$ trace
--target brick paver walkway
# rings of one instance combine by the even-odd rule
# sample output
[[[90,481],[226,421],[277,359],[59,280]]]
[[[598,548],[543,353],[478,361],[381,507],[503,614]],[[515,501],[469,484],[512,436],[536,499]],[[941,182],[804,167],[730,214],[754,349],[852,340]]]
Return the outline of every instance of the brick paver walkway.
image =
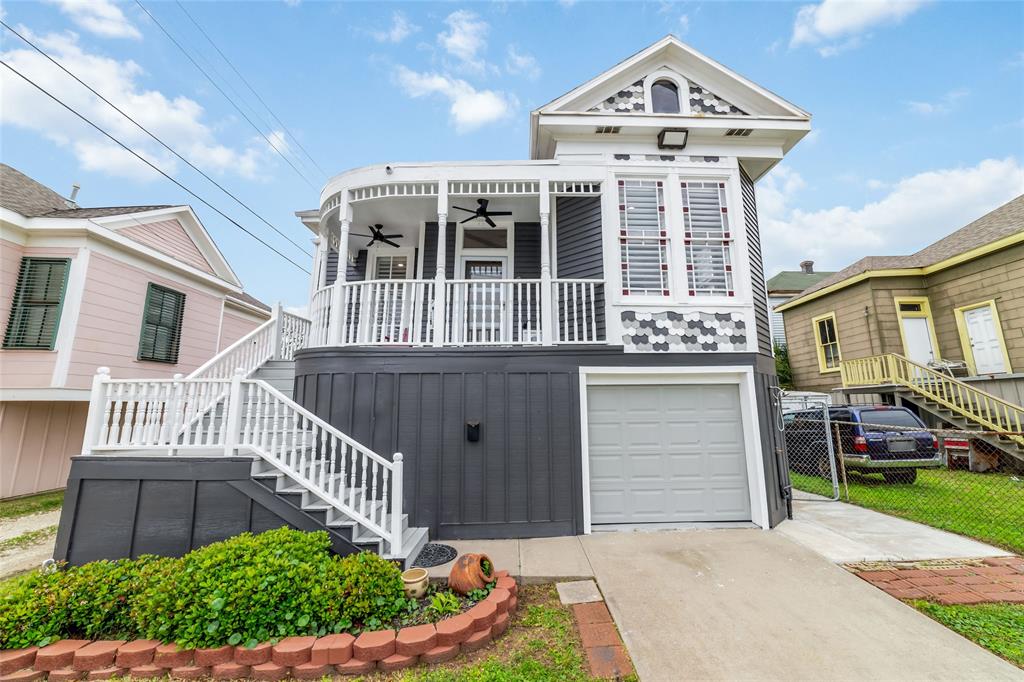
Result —
[[[572,606],[590,667],[591,675],[596,678],[619,680],[634,673],[632,662],[604,601],[574,604]]]
[[[847,566],[861,578],[899,599],[926,599],[945,604],[970,604],[988,602],[1001,602],[1024,603],[1024,557],[1006,557],[988,558],[974,561],[901,563],[873,565],[869,571],[856,566]]]

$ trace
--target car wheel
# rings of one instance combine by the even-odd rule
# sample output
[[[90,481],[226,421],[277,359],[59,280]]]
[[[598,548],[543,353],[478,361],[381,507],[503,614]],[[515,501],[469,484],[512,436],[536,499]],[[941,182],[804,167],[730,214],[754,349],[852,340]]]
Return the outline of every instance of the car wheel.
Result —
[[[915,482],[917,477],[917,469],[905,469],[903,470],[887,471],[883,472],[884,478],[887,483],[894,484],[911,484]]]

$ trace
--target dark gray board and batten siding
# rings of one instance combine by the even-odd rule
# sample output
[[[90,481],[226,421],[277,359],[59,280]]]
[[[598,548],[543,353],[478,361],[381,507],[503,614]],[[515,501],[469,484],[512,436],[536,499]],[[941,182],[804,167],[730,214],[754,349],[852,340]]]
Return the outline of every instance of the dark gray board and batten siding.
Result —
[[[741,167],[740,172],[745,226],[748,244],[751,284],[759,351],[764,354],[772,355],[772,347],[766,286],[756,204],[754,183]]]
[[[316,348],[297,352],[295,400],[347,434],[387,458],[400,451],[405,457],[405,509],[413,526],[426,526],[437,540],[573,535],[583,532],[579,366],[754,365],[757,378],[757,396],[771,525],[785,518],[783,455],[772,430],[771,381],[774,368],[770,358],[757,354],[623,354],[622,349],[605,345],[568,348],[471,349],[451,348]],[[480,422],[480,441],[473,443],[466,439],[466,423]]]
[[[366,249],[357,250],[355,262],[347,266],[346,273],[346,281],[361,281],[365,279],[367,264],[368,253]],[[327,261],[325,274],[326,278],[326,285],[331,285],[336,281],[338,268],[338,261],[339,253],[333,249],[329,249],[327,257]]]

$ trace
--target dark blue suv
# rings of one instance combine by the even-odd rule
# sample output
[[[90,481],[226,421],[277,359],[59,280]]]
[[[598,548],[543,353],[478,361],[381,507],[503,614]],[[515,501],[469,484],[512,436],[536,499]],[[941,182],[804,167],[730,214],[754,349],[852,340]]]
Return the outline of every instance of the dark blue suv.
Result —
[[[892,483],[914,483],[919,468],[935,468],[943,465],[937,437],[927,430],[921,419],[907,408],[882,405],[829,407],[830,435],[835,455],[841,455],[845,469],[870,473],[882,473],[886,481]],[[829,468],[822,413],[821,409],[792,412],[785,415],[787,449],[791,462],[809,463],[813,470],[806,473],[823,473]]]

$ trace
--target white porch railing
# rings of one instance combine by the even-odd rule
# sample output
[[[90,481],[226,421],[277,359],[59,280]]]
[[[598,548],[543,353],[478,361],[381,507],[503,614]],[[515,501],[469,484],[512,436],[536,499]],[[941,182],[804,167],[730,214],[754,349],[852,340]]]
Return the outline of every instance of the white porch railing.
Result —
[[[255,329],[215,355],[208,361],[188,375],[187,379],[230,379],[236,369],[243,368],[246,377],[250,376],[268,360],[292,360],[295,351],[306,346],[310,336],[311,322],[304,318],[284,311],[278,303],[271,318]]]
[[[396,452],[392,462],[365,447],[295,403],[263,381],[244,379],[245,369],[238,369],[230,379],[111,380],[108,368],[101,368],[94,380],[84,444],[85,454],[111,454],[121,451],[214,451],[229,455],[244,452],[255,454],[301,484],[305,489],[389,544],[392,555],[402,552],[402,455]]]
[[[438,290],[435,280],[376,280],[356,282],[338,282],[318,290],[312,298],[309,346],[347,345],[540,345],[549,337],[553,343],[601,343],[605,342],[604,319],[604,282],[597,279],[556,279],[551,281],[551,311],[544,311],[543,282],[538,279],[503,279],[499,280],[445,280],[443,290]],[[440,293],[443,297],[444,320],[442,324],[435,324],[435,297]]]

